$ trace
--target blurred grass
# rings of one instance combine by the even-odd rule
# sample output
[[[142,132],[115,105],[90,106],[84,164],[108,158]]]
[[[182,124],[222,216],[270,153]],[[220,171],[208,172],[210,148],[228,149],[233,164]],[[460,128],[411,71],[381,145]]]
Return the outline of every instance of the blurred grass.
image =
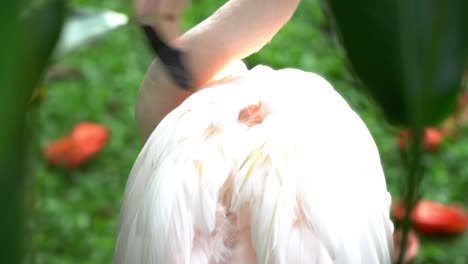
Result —
[[[127,176],[142,146],[139,139],[134,118],[134,107],[137,90],[153,57],[137,27],[129,26],[107,35],[103,40],[61,59],[55,63],[75,68],[83,73],[81,78],[66,80],[48,80],[48,94],[41,107],[39,120],[40,126],[40,146],[69,132],[73,125],[81,121],[93,121],[106,125],[111,131],[111,137],[105,149],[87,165],[74,171],[69,171],[48,167],[42,158],[40,150],[36,150],[36,173],[34,183],[34,211],[32,224],[35,232],[32,242],[33,253],[36,263],[109,263],[113,252],[116,226]],[[371,102],[359,92],[359,83],[353,80],[345,65],[343,53],[334,39],[329,37],[326,28],[328,23],[316,0],[303,0],[299,9],[293,18],[264,49],[247,59],[248,65],[265,64],[277,68],[291,67],[319,73],[329,80],[366,122],[378,145],[390,190],[394,199],[398,196],[402,171],[400,166],[394,128],[389,128]],[[464,165],[468,158],[468,136],[465,131],[458,142],[445,141],[441,150],[433,155],[427,180],[424,184],[426,197],[442,202],[453,202],[468,205],[468,166]],[[450,238],[423,239],[423,249],[415,263],[468,263],[468,240],[465,236]],[[185,27],[189,28],[213,12],[222,3],[208,0],[194,0],[185,17]],[[131,15],[131,2],[126,0],[113,1],[73,0],[75,6],[113,9]]]

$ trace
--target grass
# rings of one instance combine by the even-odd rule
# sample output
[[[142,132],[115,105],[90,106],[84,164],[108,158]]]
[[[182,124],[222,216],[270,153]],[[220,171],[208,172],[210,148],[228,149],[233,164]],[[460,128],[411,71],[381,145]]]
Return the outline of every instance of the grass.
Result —
[[[105,149],[92,161],[79,169],[71,171],[49,167],[44,161],[38,148],[35,153],[34,203],[33,224],[34,234],[32,242],[34,260],[38,263],[109,263],[113,252],[116,226],[127,176],[142,145],[139,139],[134,118],[134,107],[137,91],[149,64],[153,58],[138,28],[134,26],[128,26],[106,36],[103,40],[54,62],[78,69],[82,75],[79,79],[47,80],[48,94],[41,107],[39,115],[39,141],[42,145],[65,134],[77,123],[83,121],[94,121],[105,125],[111,130],[111,137]],[[277,68],[291,67],[319,73],[329,80],[366,122],[376,141],[380,151],[389,187],[394,197],[398,196],[402,174],[395,137],[395,129],[388,126],[370,100],[360,92],[359,86],[347,69],[343,54],[335,40],[327,35],[323,29],[328,24],[316,0],[303,0],[299,9],[293,18],[263,50],[247,59],[248,65],[265,64]],[[468,202],[468,166],[463,165],[468,158],[468,138],[465,133],[458,142],[444,141],[441,150],[433,154],[427,179],[424,184],[425,196],[441,202],[459,203],[466,206]],[[422,238],[423,247],[415,263],[468,263],[468,237],[464,236],[452,238]],[[194,0],[186,15],[185,27],[190,27],[212,13],[221,3],[207,0]],[[75,6],[106,8],[131,14],[131,6],[127,0],[111,1],[73,0]]]

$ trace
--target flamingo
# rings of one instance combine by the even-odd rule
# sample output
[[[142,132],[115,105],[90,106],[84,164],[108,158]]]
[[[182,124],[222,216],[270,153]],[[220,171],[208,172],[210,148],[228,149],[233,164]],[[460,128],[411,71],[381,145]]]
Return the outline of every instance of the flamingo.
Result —
[[[249,70],[240,60],[262,48],[291,17],[300,0],[230,0],[208,18],[181,36],[177,20],[186,4],[185,0],[160,0],[153,2],[140,0],[146,8],[137,9],[140,15],[156,14],[160,19],[151,24],[171,43],[185,51],[188,65],[194,77],[194,93],[179,89],[157,59],[151,66],[142,84],[137,100],[136,113],[142,137],[146,143],[137,158],[128,178],[121,211],[113,263],[368,263],[391,263],[393,254],[393,225],[389,216],[391,197],[388,193],[377,147],[366,125],[325,79],[316,74],[295,69],[274,69],[261,65]]]

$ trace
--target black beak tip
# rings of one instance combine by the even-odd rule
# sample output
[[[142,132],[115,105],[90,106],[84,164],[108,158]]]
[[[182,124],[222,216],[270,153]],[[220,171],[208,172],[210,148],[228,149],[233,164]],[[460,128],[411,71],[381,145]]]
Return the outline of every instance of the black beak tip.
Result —
[[[172,77],[176,84],[180,86],[183,90],[189,91],[192,89],[193,85],[192,78],[191,80],[190,75],[187,69],[183,66],[185,64],[176,64],[174,65],[166,65],[166,67],[169,73]]]
[[[165,68],[176,84],[182,89],[190,92],[193,86],[193,82],[191,74],[184,59],[185,55],[182,51],[172,47],[163,41],[154,29],[150,26],[146,25],[142,25],[143,30],[153,50],[162,62]]]
[[[184,60],[185,56],[183,52],[177,49],[169,48],[171,49],[159,55],[160,58],[165,68],[176,84],[180,86],[183,90],[190,91],[193,86],[193,82],[192,77],[188,69]]]

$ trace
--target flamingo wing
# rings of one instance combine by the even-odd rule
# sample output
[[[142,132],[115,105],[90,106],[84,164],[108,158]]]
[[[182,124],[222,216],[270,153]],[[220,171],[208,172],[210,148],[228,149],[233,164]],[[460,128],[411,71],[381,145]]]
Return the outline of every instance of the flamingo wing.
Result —
[[[390,202],[378,152],[372,137],[362,121],[327,81],[318,75],[290,69],[276,71],[264,66],[258,66],[249,72],[195,93],[164,119],[151,135],[136,161],[128,180],[122,209],[114,263],[212,263],[338,263],[390,263],[393,250],[392,238],[393,226],[389,216]]]

